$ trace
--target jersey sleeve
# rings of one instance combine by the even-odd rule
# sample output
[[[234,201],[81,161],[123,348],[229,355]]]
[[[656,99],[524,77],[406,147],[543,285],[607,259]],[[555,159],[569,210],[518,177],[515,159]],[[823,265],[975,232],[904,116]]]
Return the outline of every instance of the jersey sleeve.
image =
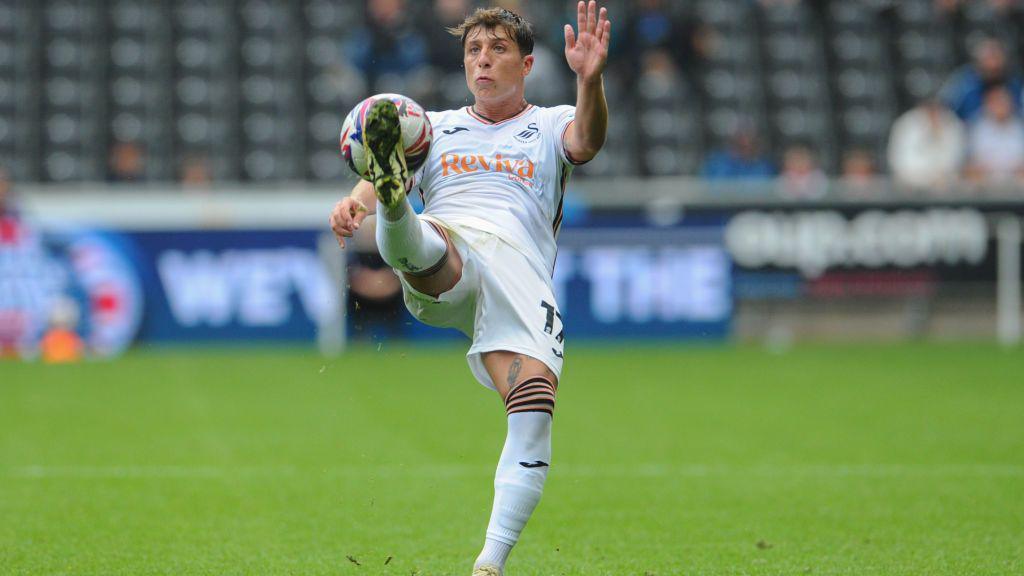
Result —
[[[555,135],[555,146],[559,156],[563,161],[571,165],[577,166],[585,163],[574,160],[565,148],[565,139],[568,128],[574,120],[576,111],[575,107],[570,105],[564,105],[555,107],[549,109],[549,120],[552,130]]]

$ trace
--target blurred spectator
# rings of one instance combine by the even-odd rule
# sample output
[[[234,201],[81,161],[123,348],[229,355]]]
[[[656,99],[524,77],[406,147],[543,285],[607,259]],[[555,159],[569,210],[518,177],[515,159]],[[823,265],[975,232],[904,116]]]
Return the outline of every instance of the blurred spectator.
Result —
[[[567,73],[569,69],[561,51],[557,52],[538,42],[535,45],[533,54],[535,58],[534,65],[525,82],[526,91],[531,101],[543,106],[551,106],[565,104],[570,98],[574,98],[575,94],[569,94],[568,90]]]
[[[12,193],[12,188],[8,172],[5,167],[0,166],[0,217],[14,214],[14,209]]]
[[[1004,46],[996,39],[988,38],[979,42],[972,50],[972,62],[959,69],[946,83],[942,89],[942,101],[963,120],[969,121],[979,114],[983,105],[984,93],[992,86],[1005,85],[1011,93],[1014,109],[1018,108],[1024,89],[1020,76],[1010,70]]]
[[[997,15],[998,16],[1004,16],[1013,11],[1017,7],[1019,0],[988,0],[988,4]]]
[[[429,43],[430,64],[443,74],[449,74],[463,71],[463,51],[457,39],[452,37],[446,29],[458,26],[473,9],[469,0],[434,0],[432,20],[424,30]]]
[[[936,12],[941,16],[949,16],[957,12],[960,7],[960,0],[934,0],[933,5]]]
[[[823,197],[827,191],[827,177],[818,165],[815,157],[810,148],[804,145],[795,145],[787,148],[784,152],[779,182],[782,194],[787,197],[795,199],[811,199]]]
[[[367,22],[365,28],[354,31],[345,46],[345,52],[353,65],[364,73],[372,86],[383,75],[403,75],[412,73],[425,65],[427,61],[427,43],[424,37],[416,31],[409,19],[405,0],[367,0]]]
[[[728,149],[715,151],[710,154],[706,160],[701,175],[710,180],[743,179],[767,179],[775,175],[775,168],[770,160],[762,151],[757,132],[752,123],[744,122],[733,135]]]
[[[144,161],[143,152],[139,144],[133,141],[118,141],[111,148],[109,159],[109,169],[108,180],[112,182],[130,182],[144,179]]]
[[[711,50],[714,39],[713,30],[701,22],[694,14],[681,12],[678,5],[674,6],[663,0],[640,0],[630,3],[625,19],[624,42],[626,49],[626,56],[633,70],[638,69],[645,53],[654,50],[666,50],[671,57],[676,67],[684,73],[689,74],[698,68]]]
[[[349,293],[348,303],[354,338],[376,340],[399,335],[402,329],[401,323],[404,319],[401,284],[393,269],[386,264],[380,256],[375,244],[375,219],[367,218],[361,228],[351,240],[348,269]]]
[[[65,297],[58,300],[54,304],[50,319],[50,325],[39,344],[39,351],[44,362],[49,363],[67,363],[79,361],[83,358],[85,349],[84,342],[76,330],[79,322],[79,310],[78,305],[73,299]]]
[[[969,125],[968,163],[965,176],[974,181],[1003,182],[1024,176],[1024,121],[1015,114],[1011,93],[1004,87],[993,87],[985,94],[983,115]]]
[[[679,71],[667,51],[659,49],[653,49],[644,53],[639,63],[639,80],[637,88],[642,91],[646,92],[646,99],[660,99],[664,97],[663,90],[674,90],[679,78]],[[644,86],[649,83],[649,86]]]
[[[841,181],[846,191],[862,196],[871,195],[876,191],[877,173],[874,156],[865,149],[855,148],[846,151],[843,156],[841,166]]]
[[[183,160],[180,172],[180,181],[183,186],[193,188],[208,188],[211,182],[211,171],[208,160],[205,157],[192,155],[187,157]]]
[[[888,160],[891,172],[898,183],[916,188],[937,187],[945,188],[957,180],[964,159],[966,144],[966,132],[962,121],[935,99],[929,99],[899,117],[891,129],[888,148]]]

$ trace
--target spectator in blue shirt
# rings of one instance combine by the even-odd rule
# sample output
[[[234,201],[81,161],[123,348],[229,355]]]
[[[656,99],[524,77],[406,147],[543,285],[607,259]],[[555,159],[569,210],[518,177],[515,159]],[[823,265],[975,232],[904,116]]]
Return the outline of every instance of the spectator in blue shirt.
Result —
[[[685,3],[671,3],[664,0],[638,0],[628,4],[623,40],[623,44],[626,48],[626,61],[630,63],[631,71],[637,71],[646,53],[656,50],[664,50],[670,55],[676,67],[685,74],[690,74],[701,66],[711,48],[714,41],[714,34],[712,28],[704,24],[694,11],[682,7]],[[628,78],[626,82],[632,82],[635,78]]]
[[[1010,91],[1014,104],[1015,110],[1019,110],[1021,99],[1024,89],[1020,76],[1009,69],[1005,49],[1001,42],[992,37],[979,42],[972,51],[972,63],[966,65],[956,72],[946,83],[942,90],[941,99],[960,118],[965,121],[973,120],[982,110],[985,93],[994,86],[1003,85]]]
[[[366,27],[353,32],[345,47],[345,52],[352,64],[366,75],[370,83],[374,85],[379,77],[386,74],[403,75],[413,72],[426,65],[429,52],[425,38],[412,25],[407,18],[408,12],[405,0],[368,0]]]
[[[749,122],[739,127],[732,137],[729,148],[712,152],[705,161],[702,172],[703,177],[710,180],[745,179],[770,179],[777,173],[775,167],[766,155],[762,153],[756,129]]]

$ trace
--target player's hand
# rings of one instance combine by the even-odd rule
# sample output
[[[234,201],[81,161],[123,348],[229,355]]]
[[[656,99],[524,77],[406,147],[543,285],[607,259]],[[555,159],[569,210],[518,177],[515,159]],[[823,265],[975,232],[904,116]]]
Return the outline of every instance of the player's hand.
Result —
[[[352,237],[355,231],[359,228],[361,223],[369,213],[368,209],[363,203],[356,199],[351,197],[347,197],[336,204],[333,209],[329,220],[331,228],[337,239],[339,244],[343,249],[345,246],[345,238]]]
[[[581,0],[578,4],[578,35],[575,34],[572,26],[567,24],[565,28],[565,56],[570,67],[577,75],[579,80],[584,82],[598,80],[606,67],[610,41],[611,23],[607,17],[607,9],[602,7],[598,15],[596,0],[590,0],[589,4]]]

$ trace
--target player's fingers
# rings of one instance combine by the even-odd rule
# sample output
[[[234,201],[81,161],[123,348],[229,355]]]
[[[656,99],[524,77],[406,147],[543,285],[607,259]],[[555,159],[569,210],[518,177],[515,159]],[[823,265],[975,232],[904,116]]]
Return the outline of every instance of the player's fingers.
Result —
[[[345,226],[350,219],[349,210],[347,209],[345,201],[340,201],[335,207],[332,213],[332,219],[336,222],[338,226]]]
[[[579,0],[577,8],[577,25],[576,29],[582,34],[586,31],[586,2]]]
[[[361,207],[362,208],[356,210],[353,216],[353,225],[355,229],[359,228],[362,222],[369,214],[368,210],[365,209],[365,207]]]
[[[341,221],[339,213],[333,213],[330,219],[330,226],[332,230],[336,235],[341,233],[345,228],[344,224]]]
[[[345,247],[344,235],[344,230],[337,218],[336,214],[332,214],[330,219],[330,223],[332,231],[335,235],[337,241],[340,247],[343,248]]]
[[[358,229],[363,219],[367,216],[369,212],[366,206],[362,202],[353,199],[349,207],[349,214],[351,217],[351,222],[354,229]]]
[[[338,206],[336,213],[336,224],[335,233],[347,236],[352,236],[354,231],[358,228],[353,217],[353,212],[351,206],[354,201],[347,199]]]
[[[607,8],[602,7],[600,11],[596,32],[597,39],[600,41],[602,40],[605,33],[605,24],[607,21]]]
[[[587,10],[587,31],[592,34],[596,33],[597,15],[597,4],[596,0],[590,0]]]
[[[601,39],[603,46],[606,50],[609,48],[611,36],[611,24],[610,20],[606,20],[603,28],[604,32],[603,33]]]
[[[334,210],[333,209],[329,218],[329,225],[332,230],[336,230],[340,224],[339,217],[337,209]]]
[[[564,29],[566,48],[571,51],[575,46],[575,35],[573,29],[571,25],[567,24]]]

